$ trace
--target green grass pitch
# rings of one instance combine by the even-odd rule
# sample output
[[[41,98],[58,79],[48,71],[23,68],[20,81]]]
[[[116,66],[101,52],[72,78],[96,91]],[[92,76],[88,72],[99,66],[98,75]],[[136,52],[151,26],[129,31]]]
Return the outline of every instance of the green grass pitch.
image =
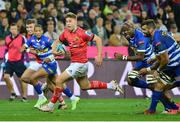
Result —
[[[67,100],[66,101],[69,107],[67,110],[58,110],[56,109],[54,113],[48,113],[42,112],[32,107],[35,104],[36,100],[30,100],[26,103],[20,102],[22,101],[17,100],[10,102],[6,100],[0,100],[0,121],[53,121],[123,121],[127,120],[131,121],[135,120],[138,121],[142,120],[147,121],[171,121],[175,120],[176,121],[180,120],[180,114],[174,115],[165,115],[161,114],[151,115],[143,115],[142,113],[148,106],[150,102],[150,100],[144,99],[81,99],[80,103],[78,105],[77,109],[73,111],[70,110],[70,102],[71,101]],[[158,105],[157,111],[160,113],[163,109],[162,105]]]

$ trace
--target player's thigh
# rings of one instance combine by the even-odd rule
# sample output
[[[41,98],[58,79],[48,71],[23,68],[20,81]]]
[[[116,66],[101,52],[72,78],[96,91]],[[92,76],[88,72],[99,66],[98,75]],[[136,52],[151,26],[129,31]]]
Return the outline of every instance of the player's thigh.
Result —
[[[28,68],[35,71],[40,70],[38,69],[42,68],[42,64],[39,63],[35,61],[31,62],[30,61],[30,66]]]
[[[48,77],[46,81],[47,81],[47,86],[50,91],[53,92],[55,87],[55,81],[52,82],[52,79]]]
[[[76,78],[77,83],[78,83],[81,88],[81,89],[85,90],[90,88],[90,83],[87,76],[88,75]]]
[[[11,78],[10,74],[6,73],[5,73],[3,77],[5,81],[6,81],[10,80],[10,76]]]
[[[159,81],[158,81],[155,83],[154,90],[158,91],[162,91],[165,90],[168,85],[169,84],[164,84],[163,82]]]
[[[37,79],[48,77],[49,74],[48,73],[44,68],[40,68],[40,69],[31,75],[31,80],[39,80]]]
[[[27,68],[24,72],[21,77],[21,80],[25,82],[30,82],[30,77],[31,79],[32,73],[33,75],[36,71],[29,68]]]
[[[55,84],[56,82],[56,85],[63,84],[67,82],[68,82],[68,81],[73,79],[71,75],[68,75],[70,74],[66,71],[65,71],[63,72],[62,73],[62,74],[57,76],[56,80]]]
[[[64,71],[68,71],[66,72],[72,77],[76,79],[76,78],[86,76],[87,75],[88,67],[88,63],[71,63],[70,66]]]
[[[54,88],[56,84],[56,80],[58,76],[57,74],[55,75],[51,76],[53,75],[48,76],[47,80],[48,88]],[[66,88],[66,83],[63,83],[63,87]]]
[[[53,84],[57,83],[56,82],[56,80],[58,76],[58,74],[53,74],[55,75],[48,75],[47,80],[47,82],[49,82]]]

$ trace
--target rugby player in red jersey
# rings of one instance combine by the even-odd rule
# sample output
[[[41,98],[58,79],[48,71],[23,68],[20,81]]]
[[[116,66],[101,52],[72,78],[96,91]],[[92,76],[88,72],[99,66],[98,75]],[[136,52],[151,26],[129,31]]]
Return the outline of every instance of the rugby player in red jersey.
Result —
[[[23,82],[30,83],[30,80],[33,74],[35,74],[41,67],[42,69],[42,61],[38,56],[37,54],[34,54],[36,60],[30,63],[30,66],[26,69],[21,78]],[[35,90],[38,91],[38,95],[39,97],[37,103],[33,106],[36,108],[37,108],[47,100],[42,90],[45,86],[44,83],[42,87],[39,83],[39,81],[36,86],[35,84]],[[36,20],[34,19],[28,19],[26,22],[27,37],[27,41],[29,41],[29,40],[34,34],[34,30],[36,22]],[[47,81],[47,89],[53,92],[54,86],[54,84],[56,83],[52,82],[54,78],[55,75],[51,76],[52,75],[48,76]],[[67,87],[66,87],[63,92],[63,93],[71,99],[73,98],[76,99],[76,96],[74,96],[70,89]],[[67,107],[63,98],[62,95],[59,98],[60,105],[59,103],[58,109],[66,109]],[[30,49],[29,51],[31,52],[36,51],[32,48],[28,48]],[[25,44],[24,47],[23,46],[22,51],[26,50],[25,49]]]
[[[41,111],[51,112],[54,110],[54,106],[57,101],[59,96],[62,92],[64,88],[63,87],[63,83],[65,83],[72,79],[76,79],[77,83],[78,83],[82,90],[97,89],[112,89],[117,91],[123,93],[122,89],[120,87],[116,82],[117,81],[112,81],[109,83],[98,81],[89,81],[87,76],[88,66],[87,50],[88,42],[91,41],[95,41],[97,46],[98,53],[96,58],[95,59],[96,64],[99,66],[101,65],[103,60],[102,57],[102,42],[101,38],[97,36],[90,32],[86,31],[81,28],[77,26],[77,17],[73,12],[72,14],[71,12],[66,14],[65,18],[66,22],[66,27],[61,35],[60,34],[59,40],[62,42],[66,41],[69,43],[70,49],[69,48],[71,59],[71,63],[69,67],[56,79],[56,88],[54,89],[54,93],[50,102],[47,104],[41,107],[40,108]],[[56,42],[53,47],[54,52],[59,53],[55,51],[58,42]],[[77,103],[80,99],[77,99],[73,102]],[[73,107],[72,110],[74,109]]]

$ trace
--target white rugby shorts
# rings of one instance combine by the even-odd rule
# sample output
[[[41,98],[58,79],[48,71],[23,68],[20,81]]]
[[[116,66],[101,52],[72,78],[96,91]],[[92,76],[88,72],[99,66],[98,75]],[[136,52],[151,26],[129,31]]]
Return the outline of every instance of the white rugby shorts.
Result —
[[[71,63],[67,69],[65,70],[71,77],[76,78],[84,76],[86,76],[88,71],[88,62],[86,63]]]
[[[28,68],[32,70],[37,71],[41,68],[42,68],[42,64],[39,63],[35,61],[31,61],[33,62],[30,62],[30,66]]]

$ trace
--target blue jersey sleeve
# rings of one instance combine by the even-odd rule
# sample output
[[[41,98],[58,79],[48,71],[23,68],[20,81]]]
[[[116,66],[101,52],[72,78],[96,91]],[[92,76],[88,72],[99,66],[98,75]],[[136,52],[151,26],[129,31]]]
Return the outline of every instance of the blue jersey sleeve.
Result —
[[[146,47],[147,43],[145,40],[145,38],[140,38],[137,42],[137,52],[145,52],[146,51]]]
[[[137,52],[145,52],[146,50],[147,41],[147,37],[145,37],[143,33],[138,29],[136,29],[136,32],[135,30],[137,41],[136,42],[137,48]]]
[[[54,41],[48,37],[47,37],[43,35],[41,38],[41,39],[45,41],[47,47],[51,47]]]
[[[161,40],[161,37],[162,35],[157,34],[156,37],[155,37],[153,42],[154,50],[157,56],[158,55],[159,55],[165,52],[166,50],[166,49],[164,45]]]
[[[54,41],[53,40],[48,38],[47,40],[47,44],[50,48],[51,47]]]
[[[32,38],[31,38],[25,42],[25,46],[28,48],[31,46],[32,42]]]

